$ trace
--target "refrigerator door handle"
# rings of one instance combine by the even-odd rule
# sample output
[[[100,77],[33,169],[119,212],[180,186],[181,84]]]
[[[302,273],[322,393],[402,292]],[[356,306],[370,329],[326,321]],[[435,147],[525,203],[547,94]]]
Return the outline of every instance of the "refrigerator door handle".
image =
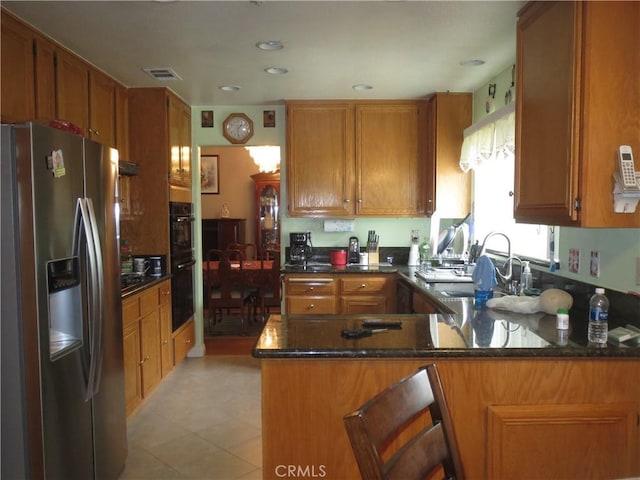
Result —
[[[95,265],[90,268],[95,268],[95,273],[98,302],[93,319],[93,329],[92,340],[94,343],[94,348],[92,351],[92,362],[94,365],[94,374],[92,386],[92,396],[98,394],[101,379],[103,352],[103,301],[105,296],[104,283],[104,270],[102,246],[100,242],[100,236],[95,212],[91,198],[86,198],[86,203],[93,235],[93,246],[95,250]]]
[[[101,249],[92,205],[89,199],[79,198],[77,204],[76,216],[78,220],[76,224],[78,227],[82,223],[80,231],[84,232],[88,261],[88,273],[89,277],[88,294],[90,304],[88,309],[89,339],[89,365],[85,391],[85,401],[90,400],[97,391],[95,384],[100,375],[98,371],[101,367],[101,359],[100,355],[101,345],[103,278],[102,274]],[[74,255],[80,255],[80,249],[83,242],[80,234],[75,234],[73,247]]]

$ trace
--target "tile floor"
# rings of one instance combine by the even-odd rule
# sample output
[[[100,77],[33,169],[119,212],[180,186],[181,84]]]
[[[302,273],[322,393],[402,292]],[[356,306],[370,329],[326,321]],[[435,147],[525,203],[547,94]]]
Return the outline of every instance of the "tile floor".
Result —
[[[120,480],[190,479],[211,480],[253,480],[262,478],[261,427],[261,388],[260,361],[248,355],[210,355],[198,358],[187,358],[159,386],[147,403],[128,422],[128,459]]]

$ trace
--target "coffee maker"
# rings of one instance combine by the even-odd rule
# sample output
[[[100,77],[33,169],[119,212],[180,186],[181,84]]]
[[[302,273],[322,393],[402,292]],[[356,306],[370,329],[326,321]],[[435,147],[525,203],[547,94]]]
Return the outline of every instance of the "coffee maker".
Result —
[[[294,264],[300,264],[304,265],[311,259],[313,251],[311,240],[311,232],[292,232],[290,235],[289,263]]]
[[[347,262],[350,264],[356,264],[360,262],[359,256],[360,250],[358,237],[352,236],[349,240],[348,253],[348,257]]]

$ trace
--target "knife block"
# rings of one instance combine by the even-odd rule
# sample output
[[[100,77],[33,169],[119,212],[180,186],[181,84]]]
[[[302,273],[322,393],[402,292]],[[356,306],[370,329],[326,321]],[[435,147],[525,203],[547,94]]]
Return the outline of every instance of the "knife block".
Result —
[[[368,261],[369,265],[375,265],[379,264],[379,250],[377,249],[374,251],[368,251]]]

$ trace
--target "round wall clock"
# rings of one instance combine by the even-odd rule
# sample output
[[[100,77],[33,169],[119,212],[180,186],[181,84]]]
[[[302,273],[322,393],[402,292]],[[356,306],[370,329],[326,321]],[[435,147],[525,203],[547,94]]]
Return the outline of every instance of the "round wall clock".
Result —
[[[244,144],[253,136],[253,122],[248,116],[242,113],[232,113],[223,121],[223,135],[230,143],[237,144]]]

